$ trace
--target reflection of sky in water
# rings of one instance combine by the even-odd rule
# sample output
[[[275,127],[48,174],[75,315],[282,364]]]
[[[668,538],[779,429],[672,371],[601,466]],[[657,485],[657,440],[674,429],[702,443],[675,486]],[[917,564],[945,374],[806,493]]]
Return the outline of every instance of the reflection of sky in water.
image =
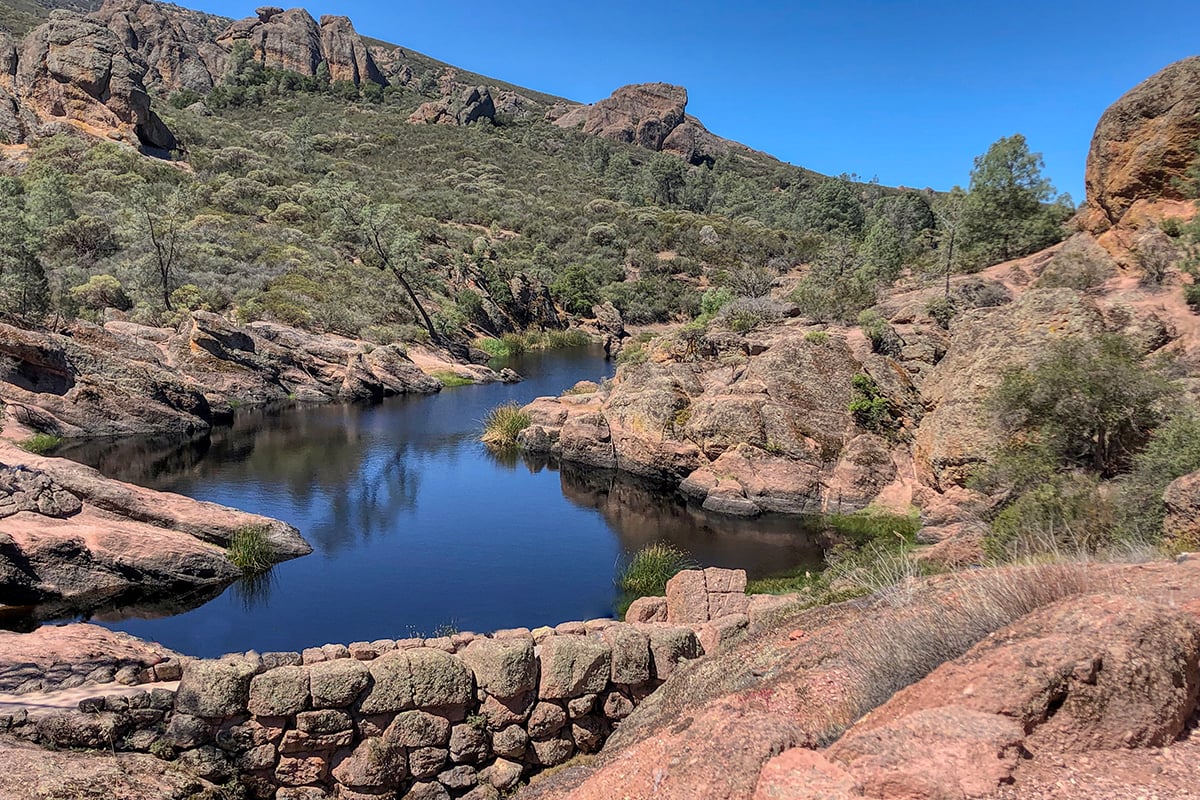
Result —
[[[811,561],[817,553],[794,521],[733,521],[708,518],[671,497],[597,471],[568,467],[562,473],[526,458],[496,459],[476,440],[480,420],[494,405],[557,393],[581,378],[599,379],[607,368],[594,351],[576,350],[531,357],[514,366],[528,378],[522,384],[453,388],[431,398],[396,398],[374,406],[304,407],[277,414],[244,414],[234,426],[187,445],[131,441],[67,454],[94,464],[110,475],[285,520],[298,527],[315,549],[314,555],[281,564],[253,583],[241,583],[197,609],[171,617],[100,622],[192,654],[210,655],[243,650],[293,650],[312,645],[405,636],[451,623],[461,630],[485,631],[609,615],[615,596],[613,576],[623,554],[662,537],[686,548],[702,563],[741,566],[763,574]]]

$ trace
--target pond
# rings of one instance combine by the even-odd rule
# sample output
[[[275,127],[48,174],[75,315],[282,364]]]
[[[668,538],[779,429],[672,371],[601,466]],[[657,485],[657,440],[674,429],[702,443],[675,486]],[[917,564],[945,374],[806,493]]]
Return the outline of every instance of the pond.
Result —
[[[131,440],[83,443],[61,453],[119,479],[281,519],[295,525],[315,549],[312,555],[278,565],[265,575],[240,581],[214,597],[187,597],[167,605],[127,605],[95,613],[90,620],[201,657],[241,651],[296,650],[325,643],[408,637],[450,629],[482,631],[610,616],[618,596],[615,579],[627,556],[648,544],[664,539],[685,550],[702,566],[744,567],[754,577],[800,566],[820,567],[822,548],[801,520],[778,518],[739,520],[705,514],[672,491],[609,472],[515,455],[497,456],[477,441],[482,417],[497,404],[556,394],[581,379],[602,380],[613,370],[596,347],[531,353],[506,363],[526,377],[523,383],[456,387],[429,397],[397,397],[372,405],[301,406],[241,412],[232,424],[193,441]]]

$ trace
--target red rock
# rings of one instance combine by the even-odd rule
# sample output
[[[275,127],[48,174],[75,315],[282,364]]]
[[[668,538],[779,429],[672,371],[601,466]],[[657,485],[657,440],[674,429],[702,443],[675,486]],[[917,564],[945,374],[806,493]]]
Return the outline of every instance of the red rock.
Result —
[[[831,761],[821,753],[805,748],[792,748],[773,758],[764,765],[753,795],[753,800],[850,800],[863,797],[860,784],[841,765]]]
[[[699,570],[685,570],[678,573],[669,580],[666,587],[667,620],[672,623],[701,623],[709,620],[708,593],[703,571]]]

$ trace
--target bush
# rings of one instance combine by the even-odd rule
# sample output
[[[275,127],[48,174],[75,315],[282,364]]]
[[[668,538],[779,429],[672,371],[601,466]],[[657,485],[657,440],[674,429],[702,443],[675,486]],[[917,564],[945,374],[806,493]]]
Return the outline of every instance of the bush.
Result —
[[[725,306],[717,316],[716,321],[733,331],[739,333],[747,333],[761,326],[777,322],[783,318],[782,305],[773,299],[762,297],[740,297]]]
[[[20,447],[30,453],[37,455],[44,455],[52,452],[62,443],[63,439],[56,435],[42,433],[38,433],[31,437],[18,443]]]
[[[1106,478],[1128,469],[1132,456],[1144,445],[1151,431],[1164,419],[1167,401],[1179,391],[1156,364],[1143,364],[1134,343],[1119,334],[1103,334],[1093,339],[1074,337],[1053,342],[1028,368],[1007,371],[991,400],[1001,428],[1016,448],[1040,447],[1053,464],[1091,470]]]
[[[264,571],[274,563],[273,552],[268,539],[268,529],[262,526],[248,526],[240,528],[233,533],[227,549],[227,554],[230,561],[245,573],[252,574]]]
[[[577,329],[570,329],[565,331],[552,330],[547,332],[544,346],[548,349],[557,349],[584,346],[591,343],[591,339],[584,331]]]
[[[806,332],[804,336],[805,341],[815,345],[822,345],[827,344],[830,340],[830,335],[825,331],[814,330]]]
[[[491,410],[484,419],[483,428],[481,439],[487,445],[500,448],[508,448],[516,446],[518,435],[531,424],[531,418],[528,412],[524,411],[517,403],[511,402],[497,407]]]
[[[877,384],[869,375],[859,373],[851,380],[855,395],[848,405],[848,410],[860,426],[867,430],[879,433],[890,431],[895,427],[895,422],[888,399],[880,393]]]
[[[132,304],[120,281],[110,274],[92,275],[85,284],[73,287],[70,291],[71,298],[83,308],[98,311],[108,308],[113,308],[123,311],[127,311],[132,308]]]
[[[944,296],[940,296],[930,300],[926,306],[926,313],[941,327],[948,330],[951,322],[957,311],[956,304],[953,298]]]
[[[1000,562],[1008,562],[1045,554],[1075,555],[1096,553],[1113,544],[1118,536],[1116,507],[1102,493],[1097,476],[1078,473],[1069,473],[1059,476],[1024,493],[1000,512],[992,523],[992,531],[985,541],[985,551]]]
[[[494,338],[482,338],[473,343],[480,349],[486,352],[494,358],[502,358],[510,356],[511,352],[505,342]]]
[[[1123,483],[1120,500],[1122,535],[1140,541],[1156,541],[1161,537],[1165,508],[1162,499],[1164,491],[1171,482],[1200,469],[1200,412],[1191,410],[1175,415],[1152,433],[1146,447],[1134,457],[1132,470]]]
[[[900,354],[902,347],[902,342],[894,329],[876,312],[868,310],[859,313],[858,322],[861,329],[871,344],[873,352],[880,354],[894,357]]]
[[[1183,285],[1184,300],[1194,313],[1200,313],[1200,282]]]
[[[449,388],[459,387],[469,385],[473,385],[474,381],[451,370],[442,370],[431,373],[432,376],[441,382],[444,387]]]

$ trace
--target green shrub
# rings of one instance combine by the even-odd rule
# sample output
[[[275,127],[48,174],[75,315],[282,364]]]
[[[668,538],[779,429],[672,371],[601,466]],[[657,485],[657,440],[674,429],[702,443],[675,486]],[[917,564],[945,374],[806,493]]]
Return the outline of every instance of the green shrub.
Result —
[[[940,296],[930,300],[926,306],[926,312],[938,325],[944,329],[949,329],[950,324],[957,311],[956,303],[952,297]]]
[[[519,356],[525,352],[527,348],[527,337],[517,333],[504,333],[501,338],[501,342],[506,350],[508,355],[514,357]]]
[[[805,341],[815,345],[822,345],[827,344],[830,340],[830,335],[825,331],[809,331],[804,336]]]
[[[590,337],[583,331],[578,329],[569,329],[564,331],[553,330],[546,332],[545,345],[546,349],[556,349],[588,345],[591,341]]]
[[[855,395],[848,405],[848,410],[860,426],[867,430],[879,433],[887,432],[895,428],[896,421],[892,414],[889,400],[879,392],[878,386],[870,376],[860,373],[851,380]]]
[[[992,558],[1005,562],[1046,554],[1072,555],[1097,552],[1114,543],[1118,536],[1118,519],[1116,505],[1102,492],[1097,476],[1080,473],[1063,474],[1022,494],[997,515],[985,543],[985,550]]]
[[[1195,282],[1183,286],[1184,299],[1193,312],[1200,313],[1200,282]]]
[[[504,448],[513,447],[517,444],[517,436],[531,424],[531,418],[528,412],[524,411],[517,403],[511,402],[492,409],[484,419],[483,428],[481,439],[484,443],[494,447]]]
[[[227,550],[228,559],[245,573],[251,574],[265,571],[274,563],[273,552],[268,539],[268,529],[263,526],[246,526],[235,531],[230,540]]]
[[[900,514],[869,507],[860,511],[848,514],[830,514],[825,520],[828,527],[838,534],[857,542],[881,539],[913,542],[921,526],[919,512],[914,509],[908,514]]]
[[[20,447],[30,453],[37,455],[44,455],[52,452],[62,443],[63,439],[55,435],[43,433],[38,433],[31,437],[18,443]]]
[[[473,343],[494,358],[504,358],[510,356],[512,353],[505,342],[494,338],[482,338]]]
[[[724,306],[716,318],[717,322],[738,333],[747,333],[759,327],[777,322],[783,318],[781,305],[775,300],[764,297],[751,298],[741,297]]]
[[[648,359],[648,355],[644,347],[641,343],[635,342],[626,345],[621,349],[617,357],[618,364],[623,365],[636,365],[644,363]]]
[[[1153,542],[1161,538],[1165,507],[1161,498],[1170,482],[1200,469],[1200,412],[1189,410],[1175,415],[1152,433],[1146,447],[1134,457],[1132,469],[1121,486],[1120,503],[1122,535],[1138,541]]]

